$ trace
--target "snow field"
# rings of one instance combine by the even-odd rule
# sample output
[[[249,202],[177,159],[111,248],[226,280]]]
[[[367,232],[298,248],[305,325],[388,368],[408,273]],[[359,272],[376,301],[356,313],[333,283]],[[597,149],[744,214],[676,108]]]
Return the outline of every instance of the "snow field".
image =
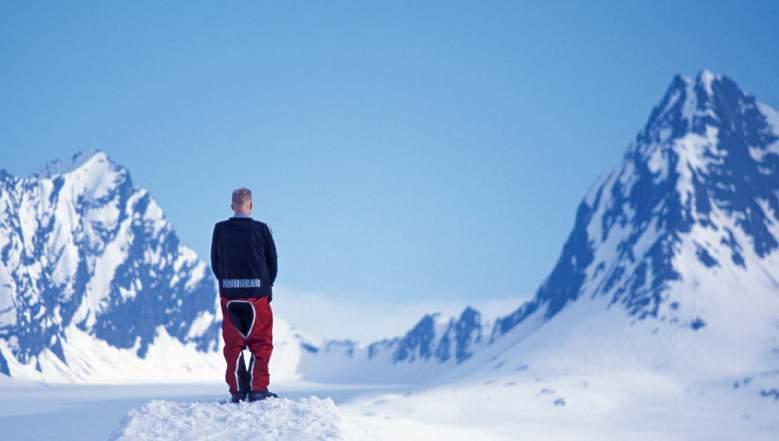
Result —
[[[726,381],[689,383],[672,377],[649,372],[604,372],[600,375],[574,375],[541,377],[530,375],[503,376],[488,384],[452,385],[400,395],[394,394],[373,397],[349,404],[344,412],[362,415],[364,427],[373,427],[383,440],[474,439],[486,441],[530,440],[537,441],[580,440],[682,441],[705,440],[774,440],[779,429],[776,402],[759,396],[754,388],[736,390]]]

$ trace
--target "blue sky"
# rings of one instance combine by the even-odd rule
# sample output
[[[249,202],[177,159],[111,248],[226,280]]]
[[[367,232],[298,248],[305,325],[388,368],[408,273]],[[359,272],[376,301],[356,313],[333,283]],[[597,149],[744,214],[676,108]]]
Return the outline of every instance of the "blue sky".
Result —
[[[50,159],[97,147],[130,170],[136,185],[150,189],[184,241],[206,258],[213,223],[228,216],[230,190],[243,184],[255,191],[255,217],[271,223],[280,254],[279,292],[273,304],[300,327],[322,335],[370,338],[406,328],[421,311],[439,308],[451,313],[469,303],[507,310],[533,293],[550,271],[571,228],[577,203],[597,176],[614,168],[676,72],[693,76],[704,67],[729,76],[764,102],[779,106],[778,2],[486,2],[229,2],[1,2],[0,7],[0,168],[26,176]],[[333,324],[332,315],[349,315],[348,323]]]

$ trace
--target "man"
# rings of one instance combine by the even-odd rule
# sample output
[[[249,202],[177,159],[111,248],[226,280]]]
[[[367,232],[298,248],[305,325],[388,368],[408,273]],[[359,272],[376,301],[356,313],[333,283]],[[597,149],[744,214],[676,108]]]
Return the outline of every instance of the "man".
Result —
[[[270,229],[265,223],[252,219],[251,212],[253,205],[251,191],[245,187],[233,191],[231,208],[235,216],[215,224],[211,243],[211,267],[219,283],[220,302],[223,319],[222,330],[224,342],[224,355],[227,363],[226,378],[233,404],[242,400],[255,401],[277,396],[268,390],[270,376],[268,366],[272,350],[272,312],[270,305],[272,298],[272,289],[277,273],[277,256],[275,244]],[[247,346],[252,354],[247,371],[244,361],[243,350]]]

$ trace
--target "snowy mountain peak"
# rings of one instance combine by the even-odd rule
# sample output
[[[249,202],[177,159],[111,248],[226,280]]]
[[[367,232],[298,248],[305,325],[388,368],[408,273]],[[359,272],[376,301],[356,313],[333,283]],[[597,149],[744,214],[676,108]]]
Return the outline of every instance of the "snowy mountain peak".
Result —
[[[733,125],[756,105],[755,98],[744,92],[730,77],[715,74],[707,70],[702,70],[695,79],[680,75],[676,75],[669,86],[662,100],[653,110],[645,127],[637,137],[637,144],[661,143],[680,137],[690,132],[706,136],[706,126]]]
[[[52,370],[65,371],[69,363],[64,347],[69,335],[84,333],[117,349],[132,349],[141,359],[161,334],[202,351],[214,350],[217,344],[218,326],[215,282],[208,268],[192,250],[181,244],[171,225],[148,191],[133,186],[128,170],[111,161],[103,151],[79,152],[68,159],[49,162],[40,174],[19,178],[5,173],[0,180],[0,288],[0,357],[14,361],[18,369],[34,369],[41,372],[47,367],[41,360],[50,360]],[[8,371],[7,364],[0,359],[0,372]]]
[[[720,296],[694,298],[692,284],[701,284],[701,274],[725,272],[740,290],[757,284],[775,288],[779,286],[771,268],[779,267],[779,136],[777,112],[745,92],[730,78],[703,69],[694,80],[680,75],[675,76],[659,104],[653,109],[645,126],[629,146],[619,167],[592,187],[578,208],[574,227],[552,272],[532,300],[496,323],[492,339],[507,333],[521,323],[538,325],[560,313],[567,305],[581,298],[607,297],[610,305],[622,305],[629,314],[639,319],[653,317],[697,330],[709,323],[708,310],[726,310],[732,306],[713,304],[726,301]],[[711,290],[723,289],[713,284]]]
[[[79,151],[68,158],[49,161],[36,175],[50,178],[59,175],[72,173],[81,169],[94,169],[98,173],[104,170],[114,168],[122,168],[117,164],[111,161],[106,153],[98,149]]]
[[[440,363],[446,363],[452,360],[459,364],[468,359],[472,355],[474,348],[482,341],[482,318],[480,312],[471,307],[466,307],[459,317],[444,318],[440,313],[429,314],[420,319],[414,327],[402,337],[391,342],[393,363],[434,360]]]

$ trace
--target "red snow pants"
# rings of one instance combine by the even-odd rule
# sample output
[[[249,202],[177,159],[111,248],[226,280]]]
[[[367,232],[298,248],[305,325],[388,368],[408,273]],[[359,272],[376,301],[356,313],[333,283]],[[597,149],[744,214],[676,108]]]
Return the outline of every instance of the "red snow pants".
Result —
[[[224,342],[224,354],[227,364],[226,374],[225,378],[231,394],[239,392],[240,379],[245,373],[239,371],[243,370],[243,348],[248,347],[252,354],[251,360],[247,369],[251,391],[259,391],[268,389],[270,375],[268,367],[273,347],[272,342],[272,328],[273,320],[272,311],[267,297],[231,299],[221,296],[220,301],[223,319],[222,326],[222,331]],[[250,391],[240,390],[245,393]]]

